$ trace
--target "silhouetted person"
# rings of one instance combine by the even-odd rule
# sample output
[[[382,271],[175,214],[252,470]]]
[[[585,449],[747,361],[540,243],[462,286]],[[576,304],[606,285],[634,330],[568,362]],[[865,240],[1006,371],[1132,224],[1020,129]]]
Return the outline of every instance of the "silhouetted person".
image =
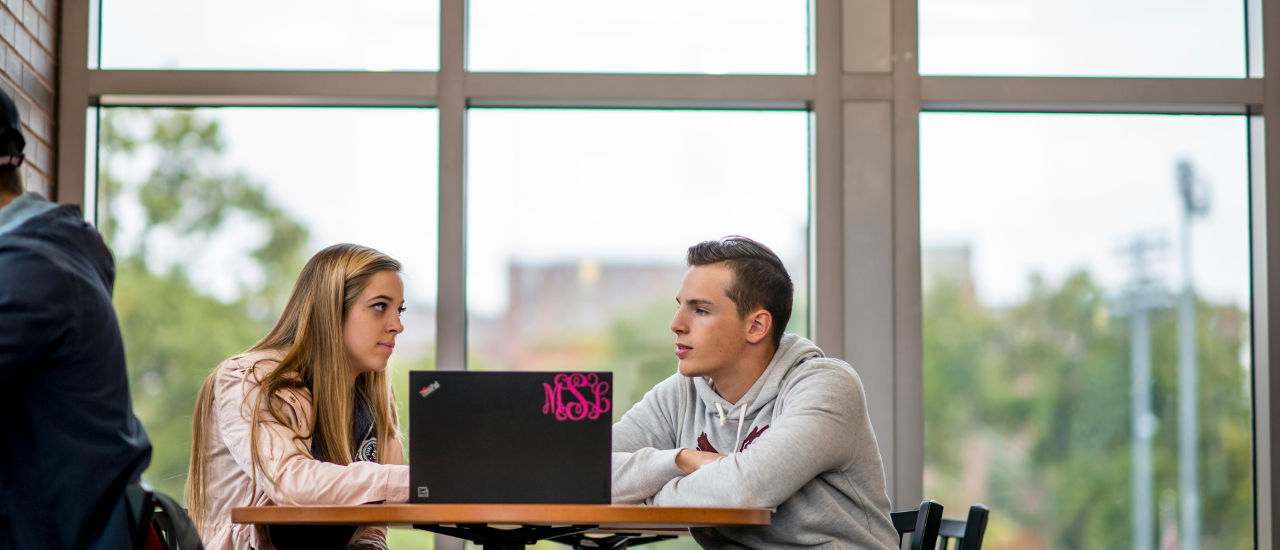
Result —
[[[58,206],[36,193],[24,193],[19,168],[25,143],[14,100],[0,89],[0,449],[0,548],[37,549],[115,550],[133,548],[124,489],[150,464],[151,444],[139,420],[132,412],[122,339],[111,299],[115,272],[113,257],[99,233],[84,221],[79,206]]]

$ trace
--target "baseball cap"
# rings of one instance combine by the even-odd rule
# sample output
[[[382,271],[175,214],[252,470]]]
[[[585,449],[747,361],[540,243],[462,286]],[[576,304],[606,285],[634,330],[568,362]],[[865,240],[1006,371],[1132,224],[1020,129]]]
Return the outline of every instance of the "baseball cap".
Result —
[[[22,151],[25,147],[25,139],[22,132],[19,111],[15,102],[5,88],[0,86],[0,170],[14,169],[22,164],[24,157]]]

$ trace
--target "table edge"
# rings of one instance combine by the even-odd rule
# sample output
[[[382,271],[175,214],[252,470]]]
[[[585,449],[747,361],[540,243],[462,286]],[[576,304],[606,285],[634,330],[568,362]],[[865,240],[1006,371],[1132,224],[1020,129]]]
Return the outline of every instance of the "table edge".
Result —
[[[483,504],[374,504],[344,506],[320,505],[236,507],[232,509],[232,523],[305,524],[369,524],[373,525],[416,524],[547,524],[646,527],[661,527],[760,526],[769,525],[772,513],[766,508],[715,508],[603,505]]]

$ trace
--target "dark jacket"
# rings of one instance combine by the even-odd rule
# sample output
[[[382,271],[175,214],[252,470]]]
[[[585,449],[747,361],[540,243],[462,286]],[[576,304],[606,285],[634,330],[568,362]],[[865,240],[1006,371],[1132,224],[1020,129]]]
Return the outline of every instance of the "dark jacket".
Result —
[[[0,449],[0,549],[128,549],[131,545],[124,494],[126,484],[137,481],[150,460],[151,444],[140,422],[132,412],[123,345],[111,298],[115,273],[113,257],[96,230],[84,222],[78,206],[62,206],[29,219],[8,233],[0,233]]]

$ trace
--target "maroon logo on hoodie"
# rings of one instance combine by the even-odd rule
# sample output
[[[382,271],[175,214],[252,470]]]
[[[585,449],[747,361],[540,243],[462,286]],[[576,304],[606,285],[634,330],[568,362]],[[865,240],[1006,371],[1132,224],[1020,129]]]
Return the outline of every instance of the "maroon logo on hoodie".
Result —
[[[711,445],[705,432],[698,437],[696,450],[706,452],[710,452],[719,454],[719,452]]]
[[[738,452],[746,450],[748,446],[770,427],[767,425],[763,427],[753,427],[747,436]]]
[[[767,425],[763,427],[753,427],[740,447],[739,452],[746,450],[748,446],[767,430],[770,426]],[[697,438],[697,445],[695,450],[706,452],[719,453],[710,442],[705,432]]]

